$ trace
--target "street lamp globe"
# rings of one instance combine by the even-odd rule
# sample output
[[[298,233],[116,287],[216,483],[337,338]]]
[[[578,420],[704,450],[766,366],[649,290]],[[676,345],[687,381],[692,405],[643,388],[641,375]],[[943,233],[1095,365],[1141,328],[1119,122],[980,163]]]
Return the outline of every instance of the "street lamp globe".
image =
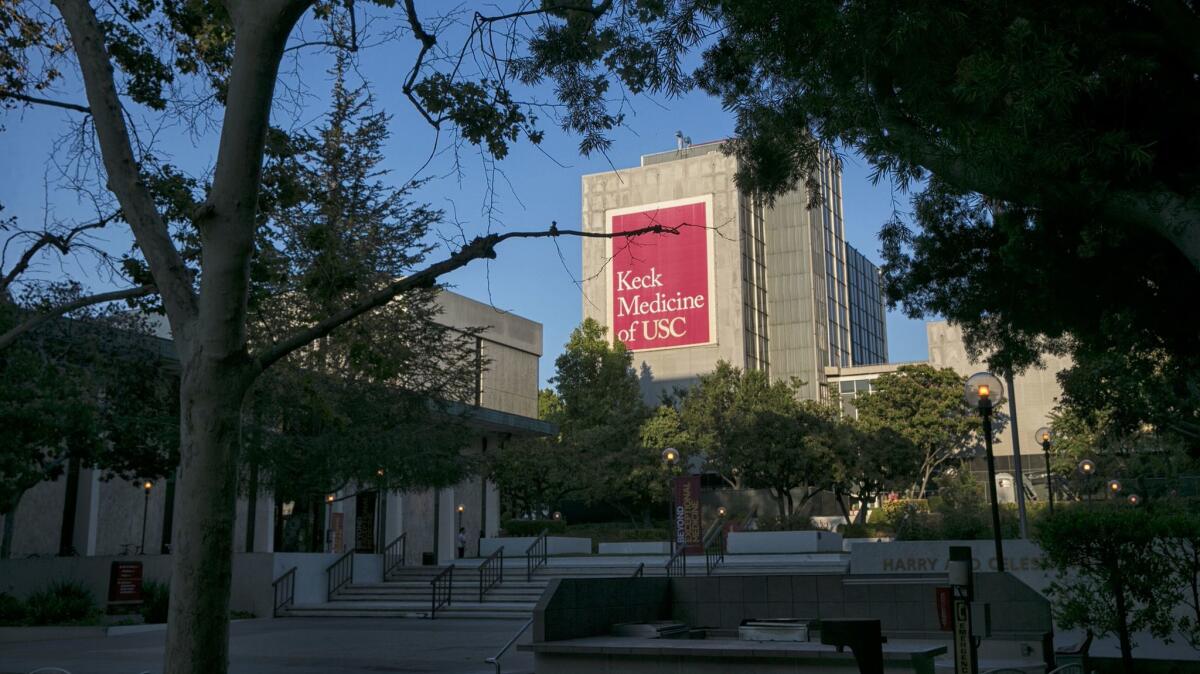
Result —
[[[326,495],[325,499],[327,503],[331,504],[333,503],[335,499],[335,495],[331,493]]]
[[[719,517],[722,518],[726,517],[727,513],[727,511],[726,507],[722,506],[720,506],[717,512]]]
[[[1133,506],[1138,506],[1141,501],[1141,497],[1137,494],[1130,494],[1127,499],[1129,504]]]
[[[1048,427],[1040,427],[1035,433],[1035,442],[1039,445],[1043,445],[1052,441],[1052,430]]]
[[[1089,459],[1084,459],[1079,464],[1078,468],[1081,473],[1086,476],[1092,475],[1096,469],[1096,464]]]
[[[662,453],[662,459],[668,466],[672,466],[679,460],[679,454],[677,450],[673,448],[665,448]]]
[[[1122,489],[1122,483],[1118,480],[1114,479],[1107,482],[1107,487],[1110,493],[1114,494],[1118,494]]]
[[[990,372],[979,372],[968,378],[965,385],[963,399],[969,407],[983,411],[989,411],[997,407],[1005,400],[1003,382]]]
[[[148,480],[143,483],[142,487],[148,495],[149,494],[154,484]]]
[[[555,511],[552,515],[552,519],[555,521],[560,521],[562,517],[562,515],[560,511]]]
[[[459,514],[462,514],[465,510],[465,505],[461,504],[457,505],[456,510]]]

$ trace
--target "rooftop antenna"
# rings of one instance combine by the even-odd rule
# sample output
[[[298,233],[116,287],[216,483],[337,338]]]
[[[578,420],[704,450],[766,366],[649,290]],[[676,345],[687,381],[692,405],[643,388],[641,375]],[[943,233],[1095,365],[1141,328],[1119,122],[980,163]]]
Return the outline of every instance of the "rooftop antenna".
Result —
[[[681,130],[677,130],[675,136],[677,143],[677,151],[681,152],[690,146],[692,142],[690,138],[685,136]]]

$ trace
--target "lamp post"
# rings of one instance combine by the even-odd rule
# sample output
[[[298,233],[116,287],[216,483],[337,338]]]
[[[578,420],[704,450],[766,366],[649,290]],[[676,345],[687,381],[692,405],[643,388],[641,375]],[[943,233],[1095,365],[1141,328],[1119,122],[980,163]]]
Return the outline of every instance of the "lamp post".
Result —
[[[670,549],[673,555],[675,549],[677,534],[675,522],[675,510],[674,497],[671,480],[671,471],[674,466],[679,460],[679,455],[677,450],[673,448],[665,448],[661,455],[665,466],[667,470],[667,485],[669,512],[667,523],[670,541]]]
[[[325,530],[326,534],[326,544],[327,552],[333,552],[332,527],[332,509],[335,498],[335,494],[331,493],[325,496],[325,501],[327,506],[326,519],[326,526]]]
[[[462,528],[462,521],[465,510],[465,505],[460,503],[456,507],[457,528]]]
[[[1051,471],[1050,456],[1050,451],[1052,436],[1051,428],[1046,427],[1040,427],[1035,434],[1035,440],[1040,444],[1043,449],[1044,453],[1049,509],[1051,517],[1054,511],[1054,492],[1053,479]]]
[[[153,487],[153,482],[146,480],[142,485],[144,492],[144,506],[141,539],[141,544],[139,550],[139,554],[145,554],[145,541],[148,513],[148,506],[150,494]]]
[[[1000,524],[998,497],[996,486],[995,466],[992,443],[992,429],[991,418],[993,409],[1004,401],[1004,390],[1002,382],[990,372],[981,372],[971,376],[967,381],[964,392],[964,400],[968,406],[976,408],[982,418],[983,432],[985,443],[991,505],[993,530],[997,568],[999,572],[1004,572],[1005,568],[1003,554],[1002,535]]]
[[[1112,479],[1107,484],[1108,493],[1109,493],[1111,497],[1116,498],[1122,490],[1123,486],[1120,481],[1116,479]]]
[[[1084,489],[1086,490],[1087,500],[1091,501],[1091,478],[1094,474],[1096,469],[1096,464],[1089,459],[1083,459],[1078,466],[1078,470],[1083,477]]]

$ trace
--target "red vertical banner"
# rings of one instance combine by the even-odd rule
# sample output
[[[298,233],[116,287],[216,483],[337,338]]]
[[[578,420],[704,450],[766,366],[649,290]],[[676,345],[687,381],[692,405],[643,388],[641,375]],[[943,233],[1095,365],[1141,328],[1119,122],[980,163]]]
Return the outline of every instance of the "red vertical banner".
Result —
[[[659,225],[671,229],[667,232],[609,239],[608,315],[613,336],[633,351],[711,344],[716,341],[711,196],[706,196],[608,211],[608,231],[614,235]]]
[[[700,476],[677,476],[673,479],[674,533],[676,547],[684,547],[687,554],[699,554],[703,552],[701,512],[700,503]]]
[[[939,626],[942,631],[953,631],[953,618],[952,595],[951,588],[947,587],[936,587],[936,603]]]

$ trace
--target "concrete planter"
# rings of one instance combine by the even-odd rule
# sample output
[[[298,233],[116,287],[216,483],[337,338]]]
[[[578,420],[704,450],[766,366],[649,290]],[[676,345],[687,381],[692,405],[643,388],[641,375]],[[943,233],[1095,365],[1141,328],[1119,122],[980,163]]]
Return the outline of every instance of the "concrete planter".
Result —
[[[659,542],[647,541],[649,542],[603,542],[599,543],[598,551],[600,555],[609,554],[619,555],[624,554],[642,554],[651,555],[670,554],[670,545],[669,541]]]
[[[727,537],[726,550],[728,554],[762,554],[836,552],[842,552],[842,538],[840,534],[823,531],[789,531],[755,532],[730,532]]]
[[[489,556],[503,545],[505,557],[524,557],[527,550],[537,537],[501,537],[499,538],[485,538],[480,541],[480,555],[484,557]],[[592,539],[586,538],[547,536],[547,551],[549,555],[591,554],[592,548]]]

